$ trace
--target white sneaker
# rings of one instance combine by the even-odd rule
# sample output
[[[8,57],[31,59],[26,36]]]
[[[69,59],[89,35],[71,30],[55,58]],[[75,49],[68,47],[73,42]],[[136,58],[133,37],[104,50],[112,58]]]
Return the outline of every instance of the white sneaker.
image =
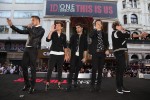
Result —
[[[126,93],[129,93],[132,92],[124,87],[122,87],[122,91]]]
[[[119,94],[123,94],[123,93],[122,89],[118,89],[115,91]]]

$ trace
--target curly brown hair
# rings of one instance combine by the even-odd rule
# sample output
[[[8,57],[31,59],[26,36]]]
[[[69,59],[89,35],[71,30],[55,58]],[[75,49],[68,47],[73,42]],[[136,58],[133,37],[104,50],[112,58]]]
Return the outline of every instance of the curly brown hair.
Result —
[[[120,26],[121,25],[119,21],[114,21],[116,22],[113,22],[112,26],[113,30],[116,30],[116,26]]]

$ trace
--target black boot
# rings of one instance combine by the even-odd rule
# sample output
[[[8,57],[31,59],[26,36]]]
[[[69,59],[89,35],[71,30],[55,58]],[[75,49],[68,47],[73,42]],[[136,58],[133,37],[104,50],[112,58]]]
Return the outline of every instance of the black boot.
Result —
[[[99,85],[97,85],[95,89],[96,92],[101,92],[101,86]]]
[[[66,89],[67,92],[71,92],[72,88],[71,85],[68,85]]]
[[[92,84],[90,87],[90,92],[94,92],[95,90],[94,86]]]
[[[74,88],[80,88],[80,87],[77,81],[74,81],[74,86],[73,84]]]
[[[30,94],[32,94],[34,92],[34,88],[32,87],[31,86],[28,92]]]
[[[22,89],[22,91],[27,91],[30,87],[30,85],[25,85]]]

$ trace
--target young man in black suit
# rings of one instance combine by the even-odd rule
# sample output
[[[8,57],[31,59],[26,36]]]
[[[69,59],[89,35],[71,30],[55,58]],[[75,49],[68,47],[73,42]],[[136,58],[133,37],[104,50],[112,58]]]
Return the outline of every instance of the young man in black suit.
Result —
[[[77,81],[78,76],[80,68],[83,66],[83,62],[84,64],[87,58],[87,49],[88,45],[87,38],[87,34],[83,33],[83,28],[82,24],[77,24],[76,27],[76,32],[78,33],[73,34],[71,37],[70,41],[70,45],[69,47],[71,51],[71,55],[70,68],[69,74],[68,81],[67,91],[71,91],[72,87],[72,80],[74,80],[74,87],[76,88],[78,86]],[[73,73],[75,73],[74,76],[73,78]]]
[[[31,93],[30,94],[34,92],[35,83],[36,79],[36,61],[38,52],[38,49],[42,48],[41,47],[41,40],[45,32],[45,31],[40,25],[40,18],[37,16],[32,16],[31,19],[31,25],[30,23],[27,27],[26,25],[26,30],[21,30],[14,26],[11,20],[9,19],[7,19],[8,25],[15,31],[21,34],[28,34],[28,38],[26,44],[23,56],[22,63],[23,74],[25,85],[22,90],[24,91],[29,89],[29,92],[27,93]],[[32,67],[31,68],[31,79],[29,82],[28,73],[28,66]]]
[[[105,54],[109,54],[109,50],[108,52],[109,47],[108,38],[107,34],[103,32],[103,24],[101,20],[99,19],[98,18],[95,22],[95,30],[94,28],[91,34],[90,33],[90,37],[92,41],[92,42],[90,46],[90,52],[92,56],[92,72],[91,83],[91,87],[90,91],[92,92],[95,91],[100,92],[101,90],[102,73],[103,65],[104,67]],[[96,73],[98,69],[98,72],[97,83],[95,87]]]
[[[46,40],[47,42],[52,41],[50,52],[49,64],[48,69],[47,76],[47,80],[45,90],[47,91],[49,88],[50,82],[49,82],[52,74],[53,68],[54,70],[55,65],[57,65],[58,73],[58,89],[61,89],[61,84],[62,72],[62,68],[64,61],[68,61],[69,60],[69,56],[67,52],[68,52],[66,41],[66,35],[62,33],[63,25],[63,23],[61,22],[56,22],[56,24],[52,26],[51,27],[50,32],[47,37]]]

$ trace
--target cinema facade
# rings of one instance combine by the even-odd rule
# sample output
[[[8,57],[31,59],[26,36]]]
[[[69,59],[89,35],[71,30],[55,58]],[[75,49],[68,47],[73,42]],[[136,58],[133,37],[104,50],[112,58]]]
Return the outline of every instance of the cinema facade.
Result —
[[[46,32],[45,37],[46,37],[49,31],[51,25],[52,25],[57,21],[62,21],[64,24],[64,30],[63,30],[67,37],[67,41],[69,41],[72,34],[75,33],[75,25],[78,23],[82,23],[84,27],[84,32],[88,34],[89,34],[92,29],[93,29],[93,23],[95,19],[102,19],[104,23],[104,32],[105,30],[108,34],[111,34],[112,30],[111,25],[112,27],[112,22],[117,19],[117,2],[97,2],[97,0],[93,1],[80,0],[80,1],[75,0],[73,1],[70,0],[68,1],[47,0],[45,3],[45,15],[43,21],[43,26],[46,30]],[[50,46],[44,39],[42,42],[42,47],[48,47]],[[108,35],[110,36],[112,35]],[[109,38],[110,40],[110,37]]]
[[[46,30],[46,32],[42,41],[42,49],[39,55],[39,58],[44,59],[42,60],[47,61],[46,59],[48,56],[49,52],[48,50],[44,50],[50,48],[51,43],[46,42],[45,39],[48,34],[50,30],[50,26],[54,24],[57,21],[61,21],[64,23],[64,27],[63,32],[66,34],[67,38],[67,40],[68,44],[70,40],[70,36],[76,32],[75,27],[76,24],[78,23],[82,23],[84,27],[84,33],[89,34],[92,30],[94,27],[94,25],[93,24],[96,19],[100,19],[103,21],[104,29],[104,30],[108,35],[109,40],[110,44],[110,49],[112,49],[111,35],[112,31],[112,24],[116,19],[117,21],[117,2],[104,2],[95,0],[91,1],[85,0],[79,0],[81,1],[73,0],[66,1],[60,0],[61,1],[53,0],[47,0],[45,3],[45,15],[43,21],[43,26]]]

